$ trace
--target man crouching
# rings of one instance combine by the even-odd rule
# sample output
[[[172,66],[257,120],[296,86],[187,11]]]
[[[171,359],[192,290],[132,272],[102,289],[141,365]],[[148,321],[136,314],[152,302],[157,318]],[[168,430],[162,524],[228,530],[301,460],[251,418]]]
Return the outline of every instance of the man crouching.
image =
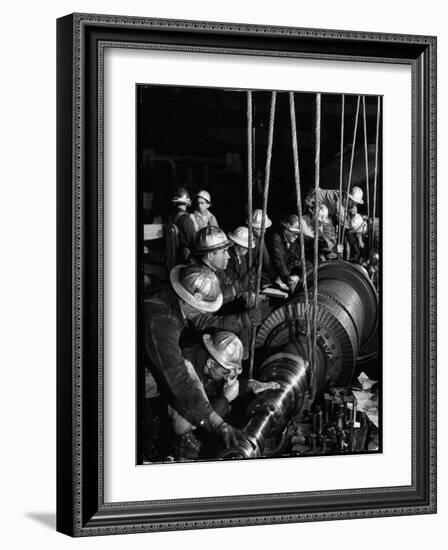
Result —
[[[242,371],[243,345],[240,339],[233,333],[226,331],[219,331],[213,334],[203,334],[202,343],[183,350],[186,366],[195,382],[211,405],[214,411],[221,419],[225,419],[230,412],[233,401],[239,396],[243,396],[249,392],[260,393],[269,389],[278,389],[279,385],[275,382],[262,382],[252,379],[238,379]],[[175,457],[179,460],[191,460],[199,458],[214,458],[211,456],[205,456],[201,453],[203,446],[196,434],[196,426],[189,422],[174,409],[170,407],[170,414],[176,436]],[[238,444],[238,441],[244,438],[244,434],[223,420],[220,426],[220,433],[227,448]]]

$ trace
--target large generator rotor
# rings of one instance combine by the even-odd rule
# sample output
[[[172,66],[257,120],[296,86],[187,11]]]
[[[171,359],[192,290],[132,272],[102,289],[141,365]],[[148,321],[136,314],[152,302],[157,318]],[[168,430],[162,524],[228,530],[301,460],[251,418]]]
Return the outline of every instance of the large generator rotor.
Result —
[[[378,319],[378,300],[376,290],[363,267],[343,261],[332,261],[319,266],[316,320],[316,332],[317,336],[316,347],[317,363],[322,364],[319,370],[322,378],[316,382],[320,388],[327,383],[345,385],[351,381],[359,350],[372,339],[376,331]],[[256,347],[281,348],[292,343],[300,356],[307,358],[305,310],[305,296],[301,294],[275,310],[264,322],[257,333]],[[312,289],[310,287],[309,314],[313,319]],[[309,277],[309,284],[312,284],[312,273]]]

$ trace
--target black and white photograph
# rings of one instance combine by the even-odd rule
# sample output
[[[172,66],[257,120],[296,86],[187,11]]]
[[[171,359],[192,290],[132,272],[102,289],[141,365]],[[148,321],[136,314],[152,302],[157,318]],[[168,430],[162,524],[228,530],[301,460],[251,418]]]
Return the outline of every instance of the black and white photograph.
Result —
[[[136,464],[143,464],[320,456],[383,452],[382,379],[382,185],[382,96],[277,90],[255,90],[161,85],[141,82],[136,88],[137,238],[137,359]]]
[[[407,550],[443,549],[448,517],[448,438],[442,436],[448,417],[442,392],[448,387],[448,369],[443,367],[445,316],[448,306],[448,263],[443,246],[444,207],[448,202],[447,128],[448,50],[445,4],[437,0],[406,4],[380,0],[368,6],[355,0],[304,2],[142,0],[35,3],[6,3],[2,33],[2,261],[2,511],[1,541],[3,549],[176,550],[275,550],[281,545],[319,550],[355,545],[364,550],[388,548],[396,541]]]

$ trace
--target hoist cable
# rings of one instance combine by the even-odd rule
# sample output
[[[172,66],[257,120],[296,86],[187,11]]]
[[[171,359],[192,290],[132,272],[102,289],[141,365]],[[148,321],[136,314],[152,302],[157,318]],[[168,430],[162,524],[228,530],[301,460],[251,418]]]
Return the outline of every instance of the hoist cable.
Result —
[[[302,228],[302,206],[300,174],[299,165],[298,146],[296,120],[294,94],[293,92],[289,92],[290,112],[292,139],[296,194],[298,218],[299,218],[300,235],[301,261],[305,302],[305,317],[307,341],[307,358],[310,362],[311,352],[311,338],[309,312],[309,306],[308,287],[306,275],[306,266],[305,249],[304,236]]]

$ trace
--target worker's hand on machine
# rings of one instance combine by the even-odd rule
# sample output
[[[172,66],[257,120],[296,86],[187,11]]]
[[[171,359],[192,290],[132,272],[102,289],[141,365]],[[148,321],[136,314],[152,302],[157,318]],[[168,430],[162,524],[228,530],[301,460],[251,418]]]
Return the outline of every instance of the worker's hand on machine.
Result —
[[[226,422],[224,422],[215,430],[218,435],[222,437],[224,444],[227,449],[231,447],[237,446],[241,441],[245,439],[243,432],[242,432]]]
[[[226,380],[224,385],[223,387],[223,391],[224,397],[228,400],[226,401],[232,402],[239,394],[239,381],[237,377],[233,377],[235,378],[230,378]]]
[[[281,388],[280,384],[277,382],[264,382],[253,379],[249,379],[247,386],[248,390],[254,392],[252,393],[258,394],[268,390],[277,390]]]

